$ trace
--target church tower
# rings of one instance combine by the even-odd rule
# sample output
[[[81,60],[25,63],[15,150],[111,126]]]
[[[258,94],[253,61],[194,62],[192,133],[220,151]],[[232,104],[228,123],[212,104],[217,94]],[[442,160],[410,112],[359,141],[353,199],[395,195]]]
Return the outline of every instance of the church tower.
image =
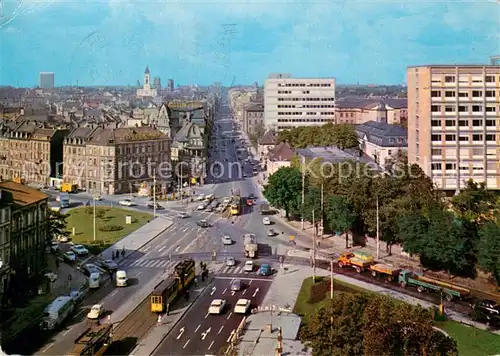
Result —
[[[150,74],[150,70],[148,66],[147,65],[144,74],[144,82],[142,88],[137,89],[137,94],[136,92],[137,97],[156,97],[158,94],[156,89],[151,87],[151,83],[150,78],[151,80]]]
[[[144,82],[143,87],[146,91],[147,90],[151,89],[150,78],[150,71],[148,66],[147,65],[145,70],[144,77]]]

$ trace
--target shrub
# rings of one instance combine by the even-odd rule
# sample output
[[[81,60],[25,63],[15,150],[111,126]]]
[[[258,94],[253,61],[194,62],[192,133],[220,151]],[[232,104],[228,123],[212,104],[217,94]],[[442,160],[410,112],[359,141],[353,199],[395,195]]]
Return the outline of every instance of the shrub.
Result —
[[[106,224],[99,228],[100,231],[105,232],[110,232],[119,231],[123,229],[123,227],[119,225],[110,224]]]
[[[328,279],[321,279],[315,283],[311,286],[311,291],[309,299],[307,303],[311,304],[315,304],[320,302],[325,299],[325,295],[330,291],[330,280]]]

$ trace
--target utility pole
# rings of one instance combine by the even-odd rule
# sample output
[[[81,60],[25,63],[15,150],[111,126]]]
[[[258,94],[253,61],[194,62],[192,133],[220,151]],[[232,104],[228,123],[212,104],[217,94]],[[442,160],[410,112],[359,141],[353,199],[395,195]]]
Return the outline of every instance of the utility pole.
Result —
[[[333,299],[334,295],[334,276],[333,272],[334,264],[334,260],[332,256],[330,263],[330,271],[331,269],[330,278],[330,298]]]
[[[153,174],[153,216],[155,219],[156,215],[156,172],[154,169]]]
[[[304,214],[303,209],[304,211],[305,192],[305,157],[303,157],[302,164],[302,183],[301,202],[302,211],[301,218],[301,229],[303,230],[305,229],[304,224]]]
[[[314,227],[315,218],[314,211],[313,209],[312,213],[313,231],[313,254],[312,258],[313,270],[313,283],[315,283],[316,271],[316,231]]]
[[[93,201],[93,241],[96,241],[96,199],[95,192],[94,190],[92,195]]]
[[[376,256],[377,260],[379,260],[380,246],[380,236],[379,209],[379,199],[377,194],[376,203]]]
[[[323,238],[324,226],[324,184],[322,181],[321,186],[321,234]]]

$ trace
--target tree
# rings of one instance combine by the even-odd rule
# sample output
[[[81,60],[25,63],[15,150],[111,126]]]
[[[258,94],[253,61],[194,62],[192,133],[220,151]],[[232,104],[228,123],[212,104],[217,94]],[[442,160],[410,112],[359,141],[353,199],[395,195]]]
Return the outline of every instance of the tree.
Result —
[[[480,267],[486,271],[491,273],[495,279],[497,284],[500,284],[500,224],[493,222],[488,222],[480,228],[479,233],[480,239],[478,249],[478,260]]]
[[[299,211],[301,204],[302,182],[302,174],[297,168],[289,167],[282,167],[269,177],[269,181],[264,190],[264,195],[271,205],[277,208],[285,210],[286,217],[289,218],[291,212],[295,213]]]
[[[457,212],[458,215],[468,220],[478,222],[488,216],[489,216],[490,209],[494,208],[496,197],[491,191],[487,190],[485,183],[476,183],[470,179],[466,184],[466,188],[462,190],[459,194],[453,197],[452,202],[453,209]]]
[[[304,198],[304,204],[301,210],[304,218],[306,221],[313,222],[313,210],[314,212],[314,218],[317,223],[321,218],[321,192],[319,188],[313,187],[309,187],[306,192]]]
[[[334,145],[340,148],[340,149],[359,148],[359,140],[353,125],[345,124],[335,126],[338,129],[336,130],[335,143]]]
[[[345,198],[341,196],[329,196],[326,201],[325,206],[325,225],[331,232],[341,232],[346,234],[346,248],[348,248],[348,244],[349,232],[352,231],[357,216],[353,209],[352,204]]]
[[[47,243],[50,244],[53,240],[58,238],[60,236],[69,236],[69,231],[66,230],[67,224],[67,220],[68,214],[63,214],[59,211],[54,210],[49,208],[47,212]]]

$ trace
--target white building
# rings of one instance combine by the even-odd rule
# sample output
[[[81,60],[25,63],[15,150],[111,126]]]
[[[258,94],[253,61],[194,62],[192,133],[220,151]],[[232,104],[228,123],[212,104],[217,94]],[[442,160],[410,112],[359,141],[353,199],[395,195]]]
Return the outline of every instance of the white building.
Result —
[[[335,78],[292,78],[290,74],[271,74],[265,82],[264,89],[264,123],[267,128],[271,128],[277,130],[289,129],[294,127],[320,125],[330,122],[335,123]]]
[[[139,97],[156,97],[157,95],[157,91],[156,89],[151,87],[150,76],[150,71],[148,65],[145,70],[143,87],[142,89],[138,89],[136,95]]]

